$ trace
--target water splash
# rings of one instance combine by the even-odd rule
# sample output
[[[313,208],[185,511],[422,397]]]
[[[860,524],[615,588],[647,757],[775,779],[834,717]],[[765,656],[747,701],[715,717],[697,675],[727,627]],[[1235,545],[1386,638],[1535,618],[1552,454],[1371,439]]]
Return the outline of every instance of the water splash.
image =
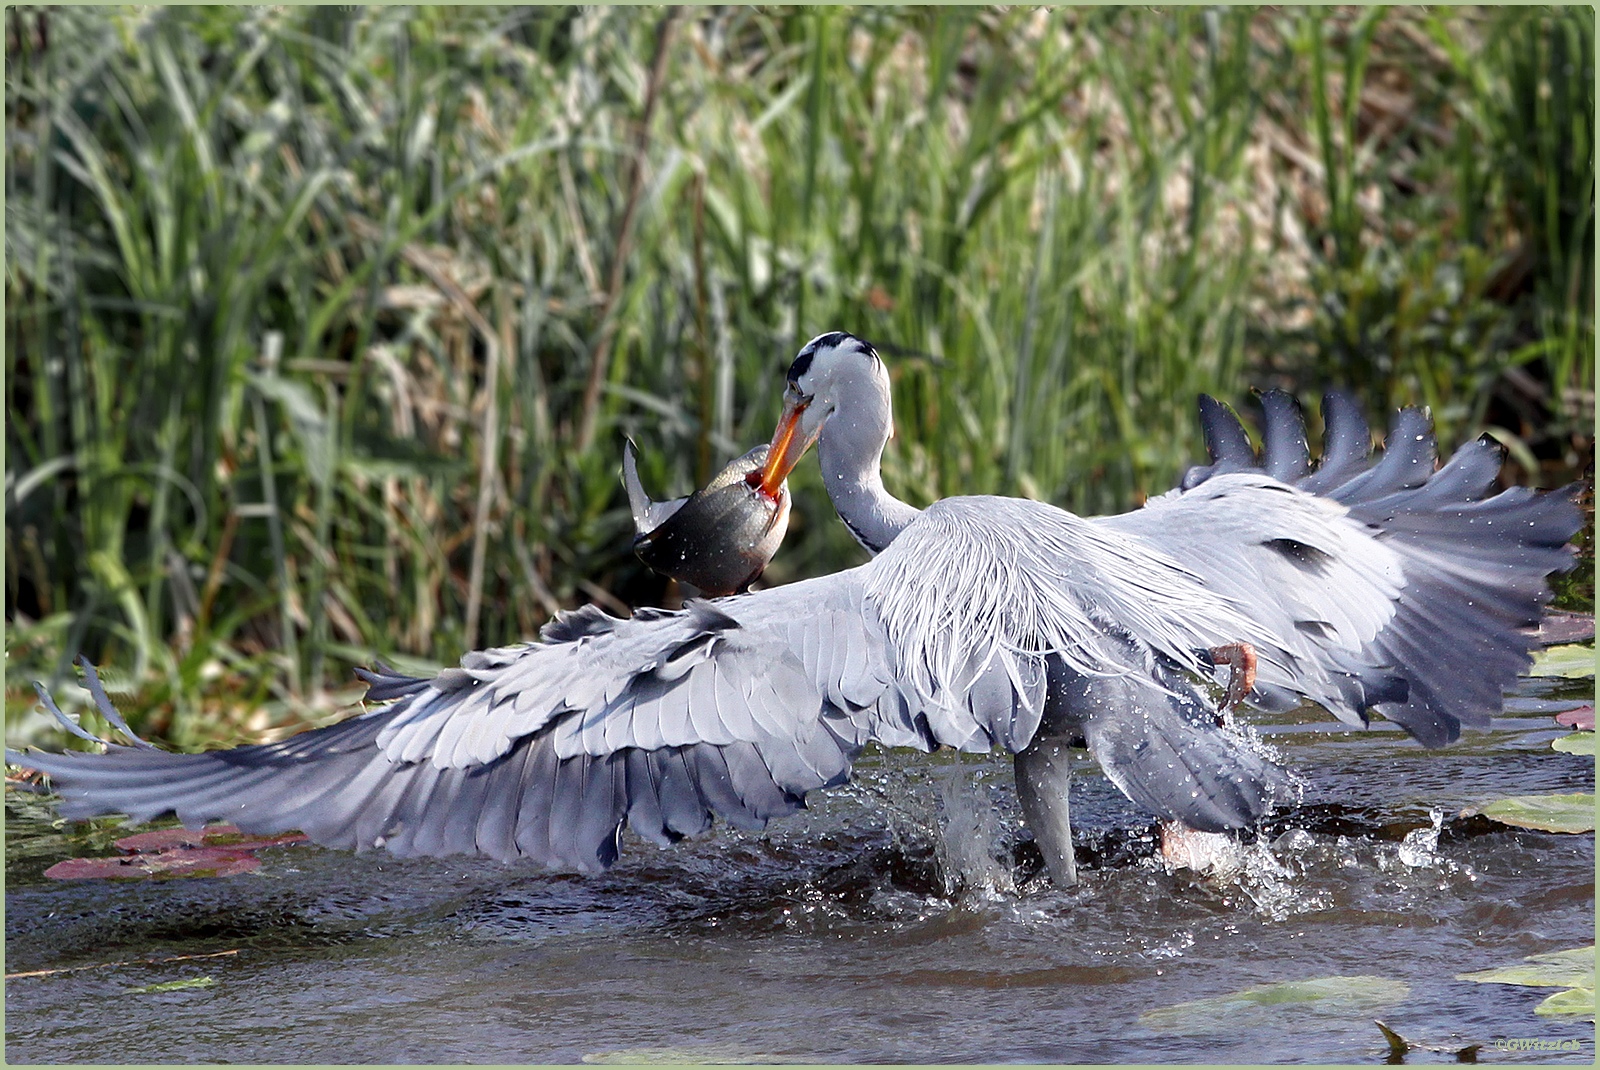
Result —
[[[989,795],[982,770],[972,773],[958,761],[937,775],[940,816],[936,854],[948,894],[977,894],[986,898],[1017,895],[1017,891],[1009,859],[998,846],[996,833],[1002,821]]]
[[[1437,849],[1439,837],[1442,830],[1444,811],[1434,807],[1430,812],[1431,827],[1415,829],[1407,833],[1397,850],[1397,858],[1403,865],[1413,868],[1434,867],[1442,861]]]

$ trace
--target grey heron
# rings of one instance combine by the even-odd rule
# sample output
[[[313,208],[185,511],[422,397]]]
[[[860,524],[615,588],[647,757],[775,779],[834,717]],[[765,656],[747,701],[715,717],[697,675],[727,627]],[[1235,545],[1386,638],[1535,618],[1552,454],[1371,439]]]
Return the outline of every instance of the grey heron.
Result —
[[[1567,540],[1581,524],[1571,490],[1541,495],[1519,487],[1488,497],[1504,455],[1488,437],[1463,447],[1437,472],[1432,423],[1417,409],[1402,410],[1375,465],[1368,426],[1352,399],[1334,392],[1324,398],[1325,450],[1313,471],[1299,405],[1282,391],[1263,394],[1264,446],[1258,458],[1238,420],[1214,398],[1201,397],[1201,419],[1212,464],[1188,470],[1178,487],[1129,513],[1087,520],[1040,503],[986,496],[943,499],[921,512],[887,493],[878,467],[893,426],[888,372],[871,345],[842,331],[809,341],[789,368],[785,405],[762,480],[782,479],[814,443],[828,494],[847,529],[875,559],[868,583],[901,679],[924,706],[942,706],[1003,664],[1022,731],[990,736],[1014,750],[1019,802],[1057,884],[1075,880],[1068,813],[1069,743],[1082,741],[1122,793],[1165,820],[1209,832],[1245,827],[1290,793],[1284,773],[1223,717],[1244,680],[1253,706],[1280,710],[1309,703],[1363,727],[1373,708],[1429,748],[1455,741],[1463,725],[1486,728],[1506,685],[1528,662],[1529,639],[1516,630],[1537,622],[1549,573],[1571,566]],[[1193,681],[1222,658],[1236,662],[1222,709]],[[1047,676],[1039,716],[1027,699],[1031,671]]]
[[[1570,493],[1490,492],[1502,459],[1495,445],[1471,442],[1436,470],[1430,421],[1416,410],[1402,411],[1376,464],[1365,419],[1347,398],[1329,396],[1323,461],[1312,469],[1299,413],[1286,394],[1265,395],[1265,448],[1258,458],[1240,424],[1216,401],[1201,401],[1212,465],[1190,470],[1178,488],[1127,514],[1087,519],[1036,501],[986,496],[945,498],[919,510],[887,493],[878,468],[892,424],[888,371],[870,344],[836,331],[808,342],[789,368],[785,412],[752,487],[771,497],[812,443],[837,513],[873,558],[857,568],[757,592],[613,619],[592,606],[558,615],[536,641],[472,653],[430,680],[366,670],[368,711],[277,743],[189,755],[111,743],[103,754],[7,753],[7,760],[49,774],[68,818],[119,811],[138,821],[173,811],[187,825],[225,819],[251,833],[298,829],[328,847],[422,855],[473,854],[593,873],[616,860],[623,828],[662,844],[706,831],[715,816],[749,829],[798,810],[809,792],[843,783],[865,745],[1013,752],[1023,806],[1058,883],[1073,880],[1063,752],[1080,737],[1117,787],[1156,816],[1208,832],[1247,827],[1289,792],[1286,773],[1223,717],[1203,681],[1214,649],[1247,643],[1257,662],[1247,701],[1269,709],[1311,703],[1356,726],[1375,709],[1428,747],[1445,744],[1500,709],[1502,686],[1528,664],[1530,639],[1517,630],[1538,620],[1549,573],[1569,566],[1579,515]]]

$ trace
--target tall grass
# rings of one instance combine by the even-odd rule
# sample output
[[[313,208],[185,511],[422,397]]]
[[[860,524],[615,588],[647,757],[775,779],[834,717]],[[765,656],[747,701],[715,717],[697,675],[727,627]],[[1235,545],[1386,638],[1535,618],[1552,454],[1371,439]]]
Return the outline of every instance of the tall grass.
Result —
[[[1162,489],[1200,452],[1191,406],[1199,390],[1242,404],[1248,386],[1281,383],[1313,399],[1328,378],[1358,387],[1372,404],[1431,403],[1449,442],[1496,424],[1536,482],[1583,463],[1593,408],[1592,93],[1593,41],[1592,14],[1568,11],[1271,13],[1243,10],[66,8],[7,12],[7,728],[25,738],[39,730],[25,679],[59,680],[78,651],[108,665],[142,726],[184,745],[330,718],[353,695],[348,668],[377,656],[423,665],[533,633],[554,609],[596,599],[616,610],[664,592],[628,551],[629,519],[616,479],[623,435],[641,443],[643,478],[661,494],[687,492],[725,459],[770,434],[787,359],[813,333],[845,327],[883,344],[896,382],[897,434],[884,463],[890,487],[914,502],[975,490],[1034,495],[1085,513],[1123,509]],[[808,466],[796,474],[793,533],[769,574],[779,582],[860,561]]]
[[[1535,482],[1581,466],[1593,429],[1594,64],[1593,11],[1576,9],[1416,14],[1405,18],[1375,7],[1343,21],[1300,16],[1285,35],[1313,60],[1305,88],[1287,87],[1287,109],[1311,109],[1325,191],[1317,208],[1311,289],[1320,308],[1299,340],[1321,373],[1386,387],[1390,402],[1430,404],[1446,438],[1458,439],[1488,423]]]

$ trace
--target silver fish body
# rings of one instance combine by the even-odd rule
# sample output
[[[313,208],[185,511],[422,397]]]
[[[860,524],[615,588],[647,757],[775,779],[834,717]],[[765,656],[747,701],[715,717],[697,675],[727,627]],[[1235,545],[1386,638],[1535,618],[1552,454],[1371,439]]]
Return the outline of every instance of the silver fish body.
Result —
[[[702,489],[686,498],[653,503],[640,484],[632,442],[625,447],[623,474],[636,527],[635,552],[652,569],[698,589],[704,597],[720,597],[743,591],[760,575],[775,554],[786,533],[791,501],[786,481],[779,485],[776,496],[768,495],[751,477],[763,471],[770,448],[764,444],[731,461]]]

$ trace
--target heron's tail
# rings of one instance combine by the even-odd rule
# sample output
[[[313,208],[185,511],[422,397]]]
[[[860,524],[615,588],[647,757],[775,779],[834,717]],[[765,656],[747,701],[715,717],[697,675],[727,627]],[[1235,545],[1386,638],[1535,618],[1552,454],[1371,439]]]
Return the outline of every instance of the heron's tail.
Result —
[[[1291,395],[1275,390],[1262,395],[1264,448],[1258,457],[1237,417],[1213,398],[1201,398],[1201,420],[1213,464],[1189,469],[1181,484],[1185,491],[1225,472],[1256,471],[1340,503],[1400,557],[1405,583],[1393,619],[1363,648],[1360,658],[1375,673],[1391,672],[1406,680],[1406,696],[1373,706],[1428,747],[1455,741],[1463,724],[1483,728],[1501,707],[1503,689],[1530,663],[1531,635],[1522,630],[1536,624],[1550,595],[1546,577],[1572,567],[1575,555],[1567,543],[1582,525],[1575,484],[1546,494],[1518,486],[1489,497],[1506,451],[1488,435],[1461,447],[1444,466],[1436,468],[1436,444],[1430,418],[1418,409],[1401,410],[1377,460],[1372,459],[1371,434],[1358,406],[1347,394],[1331,393],[1324,398],[1324,451],[1319,465],[1311,466],[1303,416]]]

